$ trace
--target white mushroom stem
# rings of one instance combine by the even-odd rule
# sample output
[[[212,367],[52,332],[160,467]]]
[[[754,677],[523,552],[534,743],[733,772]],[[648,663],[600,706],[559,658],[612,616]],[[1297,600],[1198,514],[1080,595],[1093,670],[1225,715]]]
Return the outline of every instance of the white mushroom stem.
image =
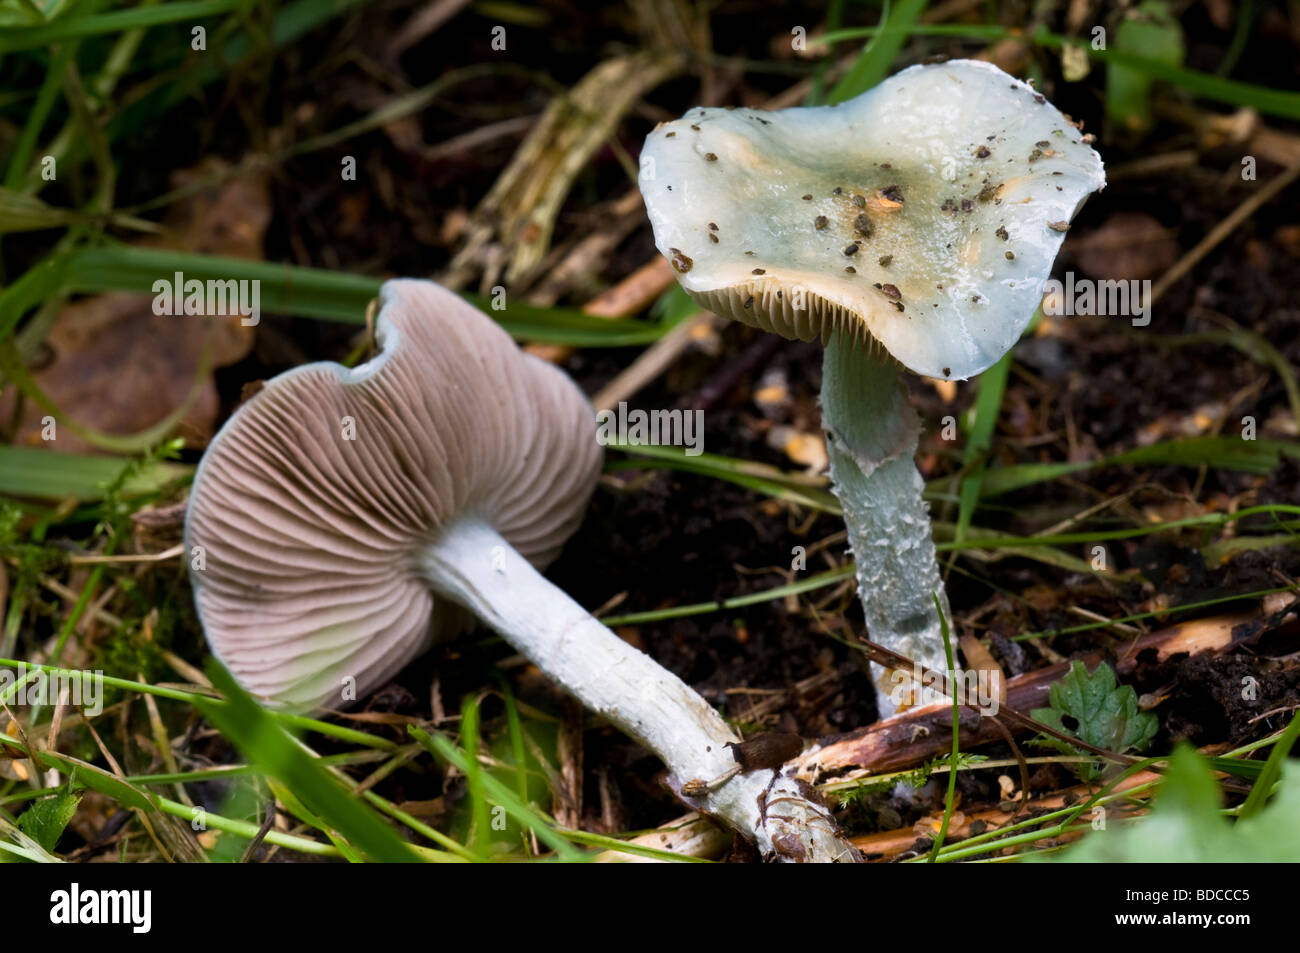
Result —
[[[936,595],[946,617],[951,616],[939,571],[927,505],[922,498],[923,482],[913,462],[919,435],[919,423],[902,390],[898,364],[868,338],[836,331],[825,348],[821,400],[834,492],[841,505],[856,566],[858,588],[870,639],[937,671],[946,671],[942,630],[933,599]],[[895,713],[910,683],[876,668],[877,699],[882,719]]]
[[[682,785],[693,779],[712,780],[737,763],[725,744],[741,740],[704,698],[648,656],[627,644],[537,571],[484,521],[466,517],[449,526],[422,555],[419,566],[433,591],[467,608],[591,711],[601,715],[656,754],[670,770],[669,785],[681,796]],[[768,769],[738,774],[715,790],[683,801],[696,809],[717,818],[755,842],[762,855],[785,860],[831,861],[857,859],[850,845],[839,836],[827,810],[808,797],[800,783]]]

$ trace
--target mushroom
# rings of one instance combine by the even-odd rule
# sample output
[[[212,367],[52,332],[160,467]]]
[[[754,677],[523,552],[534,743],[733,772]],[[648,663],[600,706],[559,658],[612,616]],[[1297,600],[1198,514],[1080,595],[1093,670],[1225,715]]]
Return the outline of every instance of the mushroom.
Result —
[[[987,369],[1013,346],[1033,316],[1068,222],[1090,193],[1105,185],[1101,160],[1070,121],[1031,87],[987,63],[960,60],[908,68],[855,99],[833,106],[773,111],[699,108],[650,132],[643,149],[639,182],[658,248],[673,264],[678,282],[702,306],[723,316],[797,340],[820,338],[825,346],[822,404],[834,488],[843,508],[870,637],[931,668],[946,669],[939,613],[948,614],[920,478],[913,463],[920,426],[901,389],[900,368],[941,379],[966,379]],[[877,680],[882,716],[894,710],[884,675]],[[718,244],[705,239],[709,222],[717,224]]]
[[[723,820],[779,859],[857,859],[824,810],[795,779],[754,770],[687,797],[688,782],[720,775],[736,763],[727,746],[740,740],[718,713],[685,683],[610,631],[540,573],[577,527],[599,476],[602,458],[592,408],[573,382],[557,368],[520,351],[498,325],[458,296],[428,281],[394,280],[383,285],[377,323],[378,357],[352,370],[330,362],[307,365],[279,375],[233,414],[209,446],[195,476],[185,525],[195,603],[211,649],[245,688],[284,706],[344,705],[380,685],[437,638],[454,636],[478,619],[490,626],[560,686],[658,755],[670,769],[669,785],[693,807]]]

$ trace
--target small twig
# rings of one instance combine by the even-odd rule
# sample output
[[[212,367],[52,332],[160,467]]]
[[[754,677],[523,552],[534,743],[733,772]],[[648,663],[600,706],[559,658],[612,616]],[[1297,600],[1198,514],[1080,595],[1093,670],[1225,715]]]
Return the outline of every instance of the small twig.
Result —
[[[1003,736],[1004,740],[1010,748],[1016,760],[1019,769],[1021,784],[1021,794],[1016,809],[1012,814],[1012,818],[1016,816],[1025,808],[1029,798],[1029,789],[1030,783],[1028,762],[1015,740],[1013,734],[998,716],[991,716],[991,722]]]
[[[1206,237],[1189,251],[1164,274],[1153,286],[1148,303],[1150,307],[1173,285],[1183,277],[1204,257],[1256,211],[1261,206],[1269,201],[1300,176],[1300,161],[1293,164],[1217,224]]]
[[[941,694],[949,698],[954,697],[952,688],[945,674],[935,671],[881,645],[859,636],[860,648],[869,659],[886,668],[919,671],[923,677],[933,680]],[[1039,721],[1007,705],[1002,705],[999,710],[1024,727],[1048,735],[1074,747],[1082,749],[1116,763],[1127,766],[1136,763],[1142,759],[1104,749]],[[966,707],[979,713],[979,708],[969,702],[960,702]]]
[[[248,844],[240,859],[240,863],[247,863],[251,862],[256,851],[260,846],[274,824],[276,817],[276,806],[273,798],[267,806],[264,818],[257,833]]]
[[[631,364],[591,398],[592,405],[598,410],[614,408],[621,401],[642,389],[672,365],[691,342],[698,329],[713,327],[723,320],[708,312],[701,312],[694,317],[684,320],[639,355]]]

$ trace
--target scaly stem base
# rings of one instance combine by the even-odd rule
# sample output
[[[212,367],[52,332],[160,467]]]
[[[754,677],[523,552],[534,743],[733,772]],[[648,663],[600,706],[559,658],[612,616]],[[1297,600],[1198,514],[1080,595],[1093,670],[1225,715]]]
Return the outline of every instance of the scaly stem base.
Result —
[[[898,366],[882,349],[859,337],[837,332],[826,346],[823,371],[822,407],[834,492],[841,504],[856,567],[857,583],[870,639],[939,671],[946,671],[942,632],[933,597],[937,596],[945,616],[951,617],[938,567],[927,506],[922,497],[923,483],[914,463],[920,425],[902,390]],[[877,697],[882,719],[895,713],[909,691],[909,682],[877,670]]]

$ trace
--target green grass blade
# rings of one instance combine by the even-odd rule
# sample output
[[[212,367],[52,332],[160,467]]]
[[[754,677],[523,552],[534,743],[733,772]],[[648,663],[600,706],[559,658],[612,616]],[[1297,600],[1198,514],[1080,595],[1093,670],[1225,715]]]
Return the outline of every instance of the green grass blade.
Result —
[[[772,601],[793,595],[835,585],[854,576],[855,567],[852,562],[843,566],[810,577],[800,581],[753,593],[724,600],[607,617],[601,620],[606,626],[625,625],[634,625],[738,608]]]
[[[1133,538],[1180,529],[1191,528],[1214,529],[1249,516],[1264,515],[1300,515],[1300,506],[1285,504],[1262,504],[1230,513],[1208,513],[1199,516],[1119,530],[1101,530],[1040,536],[987,535],[969,538],[960,543],[954,542],[936,543],[936,549],[940,551],[970,548],[993,549],[1011,549],[1023,547],[1054,546]],[[1292,520],[1278,523],[1277,528],[1294,529],[1300,521]]]
[[[77,50],[77,43],[64,43],[58,50],[48,68],[41,86],[18,141],[13,148],[6,171],[4,183],[7,189],[16,189],[24,178],[41,132],[58,97],[65,72]]]
[[[834,104],[850,99],[873,87],[885,78],[899,50],[908,37],[911,29],[927,5],[925,0],[900,0],[893,8],[885,7],[886,13],[880,34],[875,36],[849,70],[832,89],[828,97],[828,102]]]
[[[969,468],[961,483],[955,538],[959,543],[964,538],[969,527],[983,487],[987,457],[990,450],[1011,364],[1012,354],[1009,352],[980,376],[972,430],[964,452],[963,468]]]
[[[1238,813],[1239,820],[1247,818],[1259,812],[1264,806],[1281,774],[1283,761],[1286,759],[1300,734],[1300,712],[1297,712],[1275,745],[1250,792]]]
[[[1254,108],[1259,112],[1290,119],[1300,119],[1300,93],[1274,89],[1228,79],[1211,74],[1172,65],[1150,57],[1114,48],[1095,50],[1088,44],[1079,44],[1093,58],[1137,72],[1167,83],[1204,98],[1237,106]],[[1059,49],[1069,42],[1067,38],[1048,33],[1039,33],[1031,37],[1036,44],[1050,48]]]
[[[1059,49],[1067,43],[1080,44],[1090,57],[1121,66],[1173,85],[1198,96],[1239,107],[1248,106],[1262,113],[1293,119],[1300,119],[1300,93],[1231,80],[1212,74],[1170,65],[1142,55],[1114,49],[1094,50],[1091,46],[1041,29],[1028,37],[1030,42],[1046,48]],[[1026,39],[1023,31],[994,25],[938,25],[916,24],[896,31],[899,45],[908,35],[964,38],[984,42],[1006,39]],[[855,28],[837,31],[821,38],[821,43],[852,41],[880,35],[888,37],[896,32],[892,23],[882,27]]]
[[[10,446],[0,448],[0,494],[39,499],[95,501],[103,498],[105,489],[122,471],[127,461],[121,458],[64,453],[37,448]],[[154,492],[192,473],[193,467],[172,463],[149,462],[127,482],[123,491],[125,496],[132,497]]]
[[[82,249],[47,267],[57,270],[59,287],[69,292],[92,293],[121,290],[153,295],[154,282],[171,281],[177,271],[187,280],[256,280],[260,282],[260,308],[266,312],[363,324],[368,303],[378,294],[381,279],[342,272],[173,251],[118,245]],[[602,319],[571,309],[535,307],[511,301],[497,311],[484,296],[463,295],[517,338],[573,346],[628,346],[656,341],[666,329],[661,325],[626,319]]]
[[[951,719],[951,742],[950,767],[944,812],[940,827],[928,856],[928,862],[933,863],[944,843],[954,808],[955,790],[960,758],[959,741],[960,720],[959,715],[960,707],[956,681],[955,661],[946,614],[937,593],[932,593],[932,599],[939,618],[944,645],[948,679],[952,690]]]
[[[465,753],[465,773],[467,793],[471,810],[471,821],[468,840],[470,849],[481,858],[486,856],[485,850],[490,840],[489,804],[484,789],[483,778],[485,773],[479,761],[479,753],[481,745],[479,707],[474,696],[470,695],[464,699],[461,712],[460,735],[461,745]]]
[[[500,806],[523,827],[533,830],[539,839],[552,848],[562,860],[584,860],[582,853],[575,850],[569,842],[507,786],[488,773],[483,771],[481,778],[484,790],[488,796]],[[433,755],[452,764],[468,776],[470,768],[465,754],[441,734],[431,734],[413,725],[408,727],[409,733]]]
[[[12,52],[42,47],[92,36],[115,34],[129,30],[171,23],[183,23],[227,13],[242,5],[248,5],[248,0],[178,0],[153,7],[141,7],[81,16],[69,15],[46,25],[10,29],[0,36],[0,53]]]
[[[526,747],[522,724],[513,692],[507,679],[498,671],[493,671],[500,688],[505,709],[510,748],[515,767],[515,778],[517,793],[521,801],[528,802],[528,777]]]
[[[240,32],[230,37],[219,49],[213,49],[195,68],[183,67],[176,81],[167,83],[129,104],[108,125],[106,133],[112,142],[131,135],[143,127],[155,124],[173,109],[194,99],[203,87],[228,78],[258,46],[247,32]],[[270,31],[270,44],[273,50],[278,50],[296,41],[312,30],[360,5],[364,5],[368,0],[294,0],[275,9]]]
[[[836,514],[841,512],[838,501],[826,488],[827,482],[824,478],[791,473],[769,465],[712,454],[686,455],[685,448],[622,444],[610,444],[610,449],[617,449],[637,459],[609,462],[606,469],[613,471],[628,469],[668,469],[707,476],[733,483],[778,499],[786,500],[820,511]]]
[[[420,860],[406,843],[382,820],[340,785],[312,758],[219,666],[214,663],[209,665],[209,674],[214,684],[227,698],[225,705],[196,696],[193,703],[248,759],[265,769],[268,775],[277,779],[315,815],[348,840],[351,846],[378,861],[407,863]]]
[[[1021,464],[989,469],[983,474],[981,498],[986,499],[1063,476],[1104,467],[1124,465],[1207,467],[1264,475],[1278,465],[1280,454],[1300,457],[1300,445],[1284,441],[1268,440],[1247,440],[1231,436],[1201,436],[1152,444],[1095,461]]]

